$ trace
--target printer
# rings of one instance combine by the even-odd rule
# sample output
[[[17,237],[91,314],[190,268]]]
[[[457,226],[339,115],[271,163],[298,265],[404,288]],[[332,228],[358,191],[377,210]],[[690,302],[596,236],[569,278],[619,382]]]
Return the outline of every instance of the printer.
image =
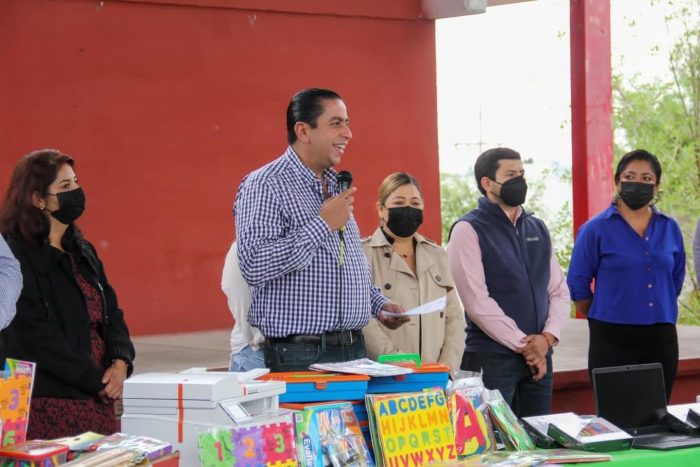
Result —
[[[146,373],[133,376],[124,382],[123,399],[122,432],[153,437],[171,443],[181,454],[181,462],[183,466],[199,465],[198,438],[200,433],[214,427],[244,426],[261,421],[275,422],[286,419],[288,412],[280,409],[278,395],[285,392],[285,383],[281,381],[261,381],[245,378],[246,373],[185,371],[181,373]]]

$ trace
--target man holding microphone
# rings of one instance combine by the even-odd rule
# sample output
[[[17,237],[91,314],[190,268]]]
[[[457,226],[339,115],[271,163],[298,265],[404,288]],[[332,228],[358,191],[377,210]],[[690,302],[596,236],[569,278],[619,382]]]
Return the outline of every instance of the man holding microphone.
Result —
[[[248,315],[250,324],[258,328],[265,337],[265,364],[273,371],[305,370],[314,363],[347,361],[365,357],[365,348],[361,330],[373,315],[388,327],[396,329],[408,319],[385,316],[385,311],[402,312],[403,308],[390,302],[371,282],[370,269],[361,247],[359,230],[352,214],[355,186],[341,192],[334,167],[340,163],[352,135],[345,104],[337,93],[323,89],[311,88],[300,91],[292,97],[287,109],[287,137],[289,145],[282,156],[245,177],[239,188],[234,208],[241,273],[252,289],[252,301]]]

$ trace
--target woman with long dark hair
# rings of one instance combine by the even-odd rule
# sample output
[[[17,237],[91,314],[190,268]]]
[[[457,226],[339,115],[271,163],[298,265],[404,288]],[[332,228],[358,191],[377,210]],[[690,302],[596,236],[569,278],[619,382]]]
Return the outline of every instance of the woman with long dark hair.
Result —
[[[108,282],[94,247],[85,239],[75,223],[85,209],[85,196],[73,169],[74,159],[56,150],[46,149],[27,154],[14,169],[0,215],[0,230],[20,263],[25,284],[17,304],[17,314],[10,326],[2,332],[2,356],[37,363],[27,438],[51,439],[91,431],[108,434],[117,429],[113,402],[121,398],[124,381],[133,369],[134,349],[114,291]]]

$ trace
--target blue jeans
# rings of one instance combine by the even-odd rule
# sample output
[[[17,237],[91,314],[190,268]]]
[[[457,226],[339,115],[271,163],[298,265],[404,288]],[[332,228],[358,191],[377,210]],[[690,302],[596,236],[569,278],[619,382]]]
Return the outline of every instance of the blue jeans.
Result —
[[[262,348],[258,350],[255,350],[249,346],[245,346],[240,352],[232,356],[229,371],[236,372],[244,372],[259,368],[265,368],[264,355]]]
[[[511,355],[492,353],[466,352],[463,357],[461,369],[469,371],[478,372],[483,369],[483,381],[486,389],[498,389],[507,403],[518,417],[522,417],[549,414],[551,410],[552,388],[553,378],[551,353],[547,357],[547,373],[540,381],[534,381],[530,370],[522,356],[518,354]]]
[[[342,345],[327,345],[324,351],[321,345],[306,343],[284,343],[265,341],[265,364],[273,372],[308,371],[310,365],[314,363],[325,363],[349,361],[366,357],[364,341],[361,335],[359,339],[350,344]]]

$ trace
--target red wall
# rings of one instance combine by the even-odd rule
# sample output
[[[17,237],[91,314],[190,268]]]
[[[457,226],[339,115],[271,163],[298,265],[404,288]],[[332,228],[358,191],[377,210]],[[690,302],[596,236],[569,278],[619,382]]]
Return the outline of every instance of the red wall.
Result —
[[[354,136],[341,167],[353,172],[358,190],[355,213],[364,235],[376,228],[375,197],[380,180],[394,170],[409,170],[423,182],[426,201],[426,225],[421,231],[434,239],[440,236],[434,22],[404,18],[414,8],[415,1],[387,1],[386,18],[234,9],[235,1],[200,2],[199,6],[146,2],[3,0],[0,4],[0,189],[4,194],[12,167],[25,152],[44,147],[58,148],[76,158],[76,171],[88,197],[88,209],[79,224],[100,253],[134,334],[176,332],[228,327],[233,323],[219,286],[223,258],[233,237],[232,204],[238,184],[245,174],[281,154],[286,146],[284,113],[293,92],[312,85],[340,91],[348,107]],[[370,16],[382,16],[376,2]]]

